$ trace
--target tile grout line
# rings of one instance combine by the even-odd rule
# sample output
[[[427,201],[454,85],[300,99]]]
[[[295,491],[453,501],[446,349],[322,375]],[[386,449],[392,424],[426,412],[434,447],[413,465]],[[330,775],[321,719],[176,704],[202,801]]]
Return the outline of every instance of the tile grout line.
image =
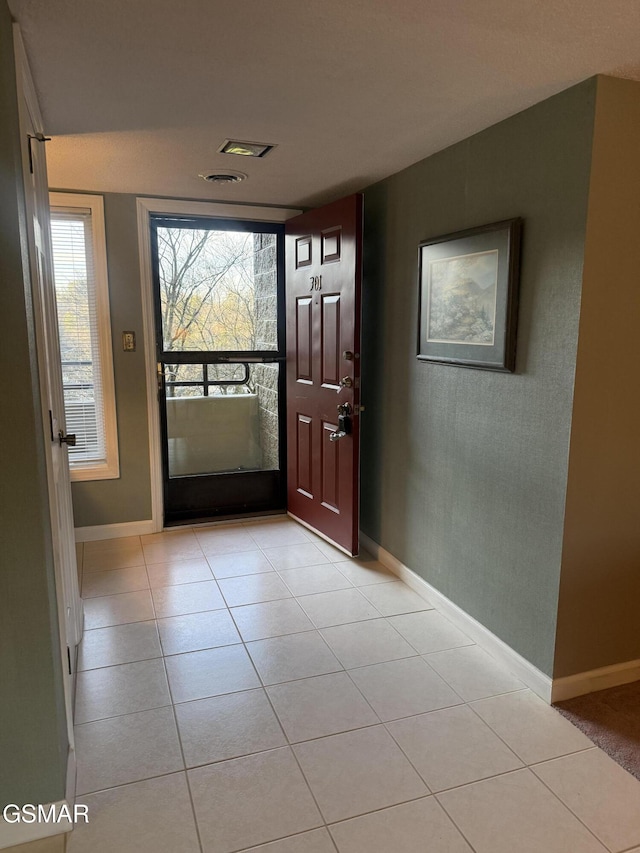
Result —
[[[439,799],[442,794],[484,783],[496,778],[512,775],[516,773],[528,772],[547,789],[566,811],[574,817],[587,831],[608,853],[615,853],[602,841],[597,836],[553,790],[548,787],[531,769],[532,768],[528,765],[489,777],[471,782],[441,791],[434,795],[440,805],[445,811],[450,819],[462,834],[462,830],[458,825],[453,817],[447,809],[445,804]],[[630,851],[636,849],[632,847]]]
[[[437,795],[434,795],[436,802],[461,836],[468,845],[473,853],[478,853],[478,849],[471,841],[471,840],[446,809],[442,803],[438,798]]]
[[[525,759],[515,748],[510,745],[490,723],[483,718],[473,705],[473,703],[487,700],[509,695],[516,693],[522,693],[526,691],[533,692],[525,686],[522,689],[500,694],[496,694],[496,696],[482,697],[478,699],[469,700],[466,704],[479,720],[486,725],[489,729],[522,763],[524,768],[530,768],[533,764],[544,763],[544,761],[554,759],[544,759],[540,762],[529,763]],[[562,755],[569,754],[576,752],[581,752],[586,750],[575,750],[570,753],[565,753]],[[553,756],[555,757],[562,757],[564,756]]]
[[[158,705],[148,708],[139,709],[118,714],[113,714],[106,716],[74,723],[74,728],[108,721],[118,719],[136,714],[146,713],[170,707],[173,703],[170,696],[170,702],[166,704]],[[162,658],[156,658],[155,660],[162,660]]]
[[[135,660],[118,663],[112,663],[89,667],[76,669],[76,674],[92,672],[97,670],[113,668],[119,666],[125,666],[131,664],[147,662],[153,660],[163,659],[164,655],[162,653],[149,657],[136,658]],[[134,623],[127,623],[130,624],[151,624],[151,619],[146,622]],[[94,630],[103,630],[101,629],[91,629]],[[120,626],[112,626],[115,627],[122,627]]]
[[[470,841],[455,822],[439,801],[436,794],[430,792],[427,796],[418,797],[388,806],[384,807],[343,819],[339,821],[335,821],[327,827],[331,833],[331,827],[346,823],[352,820],[357,819],[412,803],[418,802],[423,799],[433,799],[444,812],[446,817],[450,820],[453,826],[467,843],[473,853],[476,853],[476,847],[473,846]]]
[[[167,777],[178,775],[182,773],[186,773],[186,770],[184,769],[171,771],[166,773],[154,774],[150,776],[146,776],[140,779],[136,779],[107,787],[100,788],[95,790],[82,792],[76,796],[79,797],[93,796],[93,795],[105,793],[129,786]]]
[[[243,847],[228,851],[228,853],[253,853],[263,847],[297,838],[309,833],[326,829],[330,840],[333,845],[335,850],[339,853],[327,826],[323,824],[315,827],[278,838],[270,841],[262,842],[249,848]]]
[[[282,637],[276,637],[244,642],[246,650],[253,662],[262,685],[265,689],[269,687],[277,687],[282,685],[289,684],[308,678],[315,678],[327,675],[334,675],[345,671],[345,668],[330,648],[318,630],[313,631],[300,632]],[[259,671],[257,665],[253,659],[248,645],[268,642],[272,639],[283,639],[287,636],[294,637],[303,634],[312,634],[317,633],[340,668],[305,676],[299,676],[284,680],[265,682],[263,677]]]
[[[543,785],[553,796],[569,813],[573,815],[576,820],[595,838],[598,843],[610,853],[616,853],[616,851],[612,851],[610,847],[600,838],[597,835],[573,809],[569,804],[564,802],[560,796],[541,778],[535,773],[529,765],[527,769],[531,772],[535,779]],[[582,752],[588,752],[592,750],[586,749]]]
[[[399,802],[373,809],[333,821],[325,825],[331,832],[331,827],[340,825],[348,822],[396,808],[423,800],[431,799],[435,799],[435,795],[429,791],[426,795],[422,795],[404,800]]]
[[[84,574],[89,576],[107,573],[111,573],[117,571],[125,571],[131,569],[142,568],[146,566],[145,562],[141,562],[133,565],[112,567],[113,568],[87,569],[83,569]]]
[[[592,743],[591,746],[580,749],[574,750],[554,756],[538,761],[536,761],[525,765],[533,770],[536,767],[549,763],[557,761],[584,753],[600,749],[600,751],[604,751],[596,744]]]
[[[447,809],[444,803],[440,800],[439,796],[444,793],[462,788],[467,787],[473,784],[478,784],[479,781],[488,781],[486,780],[478,780],[478,781],[469,783],[449,789],[446,791],[439,792],[439,794],[434,794],[436,801],[449,819],[472,849],[475,852],[476,848],[472,843],[463,830],[458,824],[451,813]],[[517,768],[517,769],[496,775],[502,776],[506,776],[520,771],[526,768]],[[489,779],[498,777],[488,777]]]
[[[360,691],[358,686],[349,674],[347,670],[347,674],[355,687],[361,694],[373,712],[378,718],[382,726],[394,745],[398,748],[409,764],[413,769],[417,776],[423,783],[429,795],[433,794],[427,782],[412,761],[403,748],[397,742],[393,735],[389,730],[385,721],[382,720],[364,694]]]
[[[171,703],[172,716],[180,749],[188,794],[191,805],[196,835],[201,853],[203,853],[204,848],[197,816],[193,794],[187,766],[182,737],[178,721],[175,705],[176,704],[173,700],[166,663],[163,656],[163,666]]]
[[[287,571],[295,571],[301,569],[311,569],[323,566],[328,566],[335,569],[347,582],[350,585],[346,587],[339,587],[329,590],[325,590],[322,592],[332,592],[339,591],[343,589],[348,589],[355,588],[351,581],[336,568],[335,564],[329,563],[323,563],[307,566],[294,567],[287,569],[274,569],[282,581],[290,591],[293,596],[297,598],[299,596],[294,591],[286,579],[282,577],[282,572]],[[307,593],[310,594],[319,594],[317,593]]]

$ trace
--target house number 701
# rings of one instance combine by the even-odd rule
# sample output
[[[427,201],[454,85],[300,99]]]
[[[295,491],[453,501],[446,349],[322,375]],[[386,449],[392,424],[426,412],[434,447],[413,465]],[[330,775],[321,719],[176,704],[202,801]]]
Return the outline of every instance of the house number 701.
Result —
[[[311,284],[310,285],[310,291],[320,291],[322,288],[322,274],[317,276],[311,276],[310,279]]]

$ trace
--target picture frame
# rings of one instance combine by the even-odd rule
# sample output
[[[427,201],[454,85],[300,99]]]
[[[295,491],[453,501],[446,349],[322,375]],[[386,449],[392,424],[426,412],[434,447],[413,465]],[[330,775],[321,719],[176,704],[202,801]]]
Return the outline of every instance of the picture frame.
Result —
[[[522,219],[515,218],[426,240],[419,244],[419,289],[418,360],[502,372],[515,372],[520,254]]]

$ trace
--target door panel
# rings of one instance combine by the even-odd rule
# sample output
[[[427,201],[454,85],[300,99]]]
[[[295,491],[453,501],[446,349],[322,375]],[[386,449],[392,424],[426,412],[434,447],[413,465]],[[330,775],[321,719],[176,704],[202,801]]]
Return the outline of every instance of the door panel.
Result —
[[[322,423],[322,445],[321,449],[322,455],[322,505],[334,512],[340,512],[339,500],[340,468],[340,442],[333,442],[330,437],[337,429],[337,424]]]
[[[312,418],[298,414],[297,449],[298,460],[297,471],[297,490],[309,498],[313,498],[312,485],[313,476],[312,471]]]
[[[297,268],[308,266],[312,263],[312,237],[309,235],[295,239],[295,264]]]
[[[322,323],[321,340],[322,362],[322,385],[331,387],[334,391],[338,389],[340,380],[339,371],[342,366],[340,348],[341,339],[340,332],[340,294],[322,295]]]
[[[286,223],[287,379],[288,501],[289,512],[353,555],[358,552],[360,355],[360,329],[362,214],[362,196],[355,195],[291,219]]]
[[[341,236],[341,227],[339,226],[322,231],[322,264],[340,260]]]
[[[312,373],[311,361],[312,357],[312,299],[309,297],[297,298],[296,336],[297,344],[296,356],[297,362],[297,379],[308,382],[312,381],[311,373]]]

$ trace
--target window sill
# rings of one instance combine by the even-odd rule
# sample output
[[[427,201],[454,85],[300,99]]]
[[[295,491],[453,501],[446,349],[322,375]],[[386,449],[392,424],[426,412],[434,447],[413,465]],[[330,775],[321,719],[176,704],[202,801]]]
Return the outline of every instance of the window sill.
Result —
[[[70,478],[71,482],[97,481],[98,480],[116,479],[120,478],[119,465],[100,464],[92,465],[88,464],[83,466],[79,465],[75,466],[70,463]]]

